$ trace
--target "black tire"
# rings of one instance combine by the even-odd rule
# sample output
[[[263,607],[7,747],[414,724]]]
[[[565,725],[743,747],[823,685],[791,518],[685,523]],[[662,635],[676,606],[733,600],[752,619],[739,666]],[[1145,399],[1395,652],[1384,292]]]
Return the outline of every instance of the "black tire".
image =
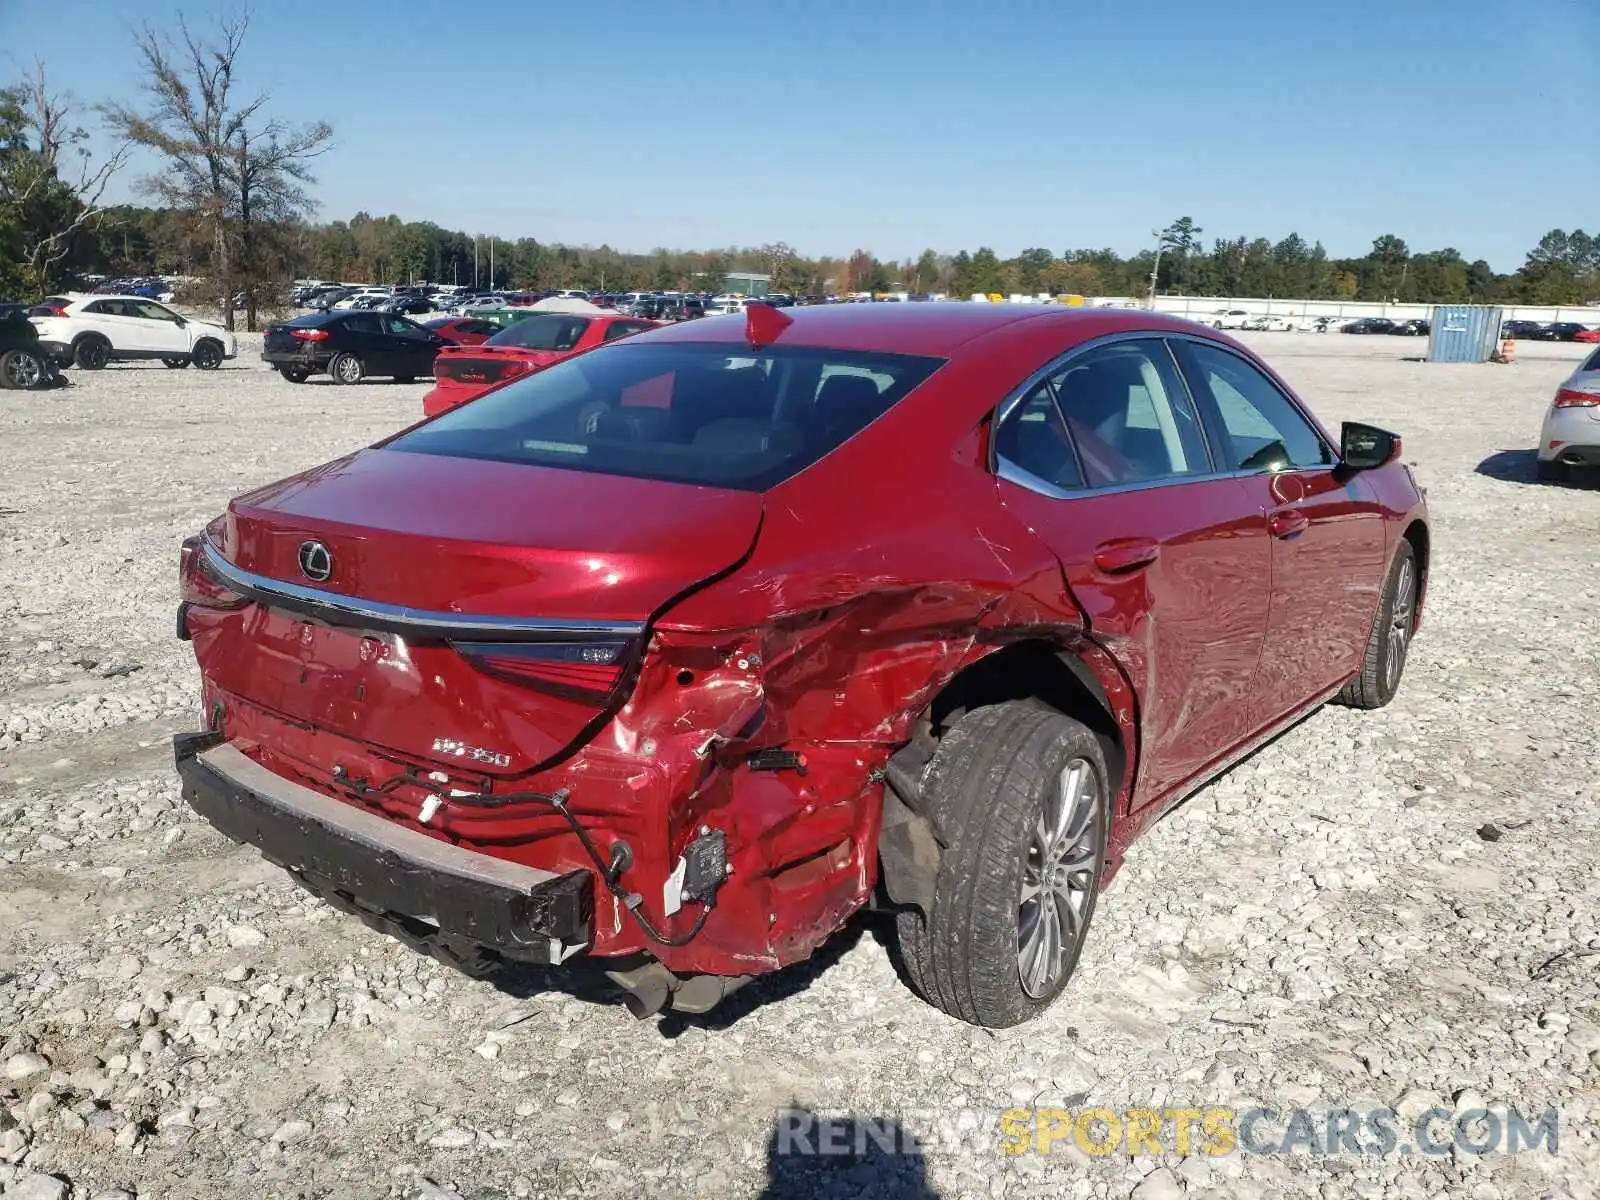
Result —
[[[166,357],[162,359],[163,364],[170,369],[183,369],[189,367],[191,363],[190,357],[186,356],[175,356],[171,357]]]
[[[1538,460],[1536,464],[1537,477],[1540,482],[1557,484],[1566,483],[1569,478],[1569,471],[1566,465],[1556,460]]]
[[[348,352],[341,352],[330,361],[328,371],[334,382],[340,384],[358,384],[365,378],[366,372],[365,367],[360,358]]]
[[[103,369],[109,361],[111,348],[110,343],[103,337],[97,334],[86,334],[74,344],[74,364],[81,369],[90,370]]]
[[[306,382],[310,373],[303,368],[281,365],[277,370],[286,381],[296,384],[302,384]]]
[[[1416,624],[1417,602],[1422,582],[1414,549],[1408,539],[1401,539],[1389,572],[1359,673],[1346,684],[1336,698],[1336,702],[1346,706],[1368,710],[1380,708],[1390,703],[1398,691]]]
[[[31,390],[44,386],[51,374],[49,365],[41,355],[33,351],[21,348],[14,348],[0,355],[0,388],[16,390]]]
[[[220,366],[223,360],[223,347],[215,341],[210,339],[203,339],[195,344],[192,355],[192,360],[199,369],[204,371],[215,370]]]
[[[1100,739],[1086,726],[1054,710],[1032,702],[1008,702],[972,711],[947,732],[925,773],[922,791],[931,815],[949,842],[943,853],[930,912],[906,911],[897,916],[897,934],[908,977],[916,991],[928,1002],[963,1021],[987,1028],[1013,1027],[1038,1015],[1059,997],[1073,974],[1089,927],[1104,872],[1111,792]],[[1086,771],[1095,793],[1095,808],[1083,824],[1083,855],[1070,873],[1083,885],[1071,891],[1082,898],[1072,939],[1042,986],[1025,987],[1019,957],[1024,915],[1029,911],[1023,893],[1025,871],[1036,871],[1035,838],[1057,789],[1072,770]]]

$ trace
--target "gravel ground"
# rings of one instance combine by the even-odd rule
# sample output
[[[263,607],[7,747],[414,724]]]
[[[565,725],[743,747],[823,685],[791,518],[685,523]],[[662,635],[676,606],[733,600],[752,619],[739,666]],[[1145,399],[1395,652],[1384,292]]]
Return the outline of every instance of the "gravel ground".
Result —
[[[0,1196],[73,1197],[648,1195],[1119,1196],[1591,1196],[1600,1178],[1600,1145],[1590,1113],[1600,1082],[1600,863],[1595,799],[1600,703],[1600,492],[1535,484],[1532,449],[1543,404],[1583,347],[1520,347],[1517,366],[1452,367],[1405,362],[1422,344],[1398,339],[1255,334],[1255,340],[1328,420],[1367,418],[1402,431],[1436,518],[1432,598],[1399,700],[1376,715],[1326,708],[1199,794],[1141,841],[1103,903],[1075,984],[1042,1021],[998,1036],[963,1026],[918,1003],[898,981],[880,926],[861,920],[814,962],[746,989],[712,1020],[642,1022],[594,1000],[587,974],[524,972],[492,984],[465,979],[330,911],[188,813],[176,790],[166,739],[195,720],[196,670],[172,630],[177,545],[240,490],[342,453],[419,415],[422,385],[289,386],[246,355],[214,375],[134,365],[70,375],[74,386],[47,395],[0,392]],[[1011,1107],[1249,1106],[1562,1110],[1558,1153],[1420,1156],[1088,1155],[1065,1141],[1049,1155],[999,1153],[998,1114]],[[784,1109],[895,1121],[921,1154],[877,1150],[859,1160],[773,1154],[774,1130]]]

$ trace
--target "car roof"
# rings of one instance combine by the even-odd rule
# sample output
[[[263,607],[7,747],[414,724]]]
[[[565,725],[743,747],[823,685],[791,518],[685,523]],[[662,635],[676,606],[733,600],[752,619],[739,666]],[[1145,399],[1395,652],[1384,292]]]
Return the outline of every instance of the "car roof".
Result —
[[[1073,308],[1051,305],[962,302],[929,302],[908,304],[862,304],[793,307],[779,310],[793,321],[777,339],[777,344],[948,357],[964,344],[1029,321],[1080,341],[1122,331],[1185,332],[1208,328],[1183,319],[1144,309],[1106,308]],[[745,320],[731,315],[669,326],[641,335],[649,340],[741,344],[745,341]]]

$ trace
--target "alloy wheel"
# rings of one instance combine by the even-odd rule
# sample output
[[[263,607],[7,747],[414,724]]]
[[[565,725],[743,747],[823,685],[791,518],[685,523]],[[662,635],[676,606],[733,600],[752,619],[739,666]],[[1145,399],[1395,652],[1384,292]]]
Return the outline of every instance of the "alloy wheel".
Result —
[[[1101,851],[1102,791],[1095,769],[1085,758],[1074,758],[1062,769],[1042,808],[1027,847],[1018,911],[1018,967],[1024,992],[1036,999],[1047,998],[1060,986],[1074,960],[1087,927]]]
[[[1414,623],[1415,599],[1415,573],[1413,563],[1408,557],[1401,564],[1395,582],[1395,588],[1391,608],[1384,668],[1386,687],[1391,691],[1397,687],[1404,667]]]
[[[44,373],[43,363],[36,355],[20,351],[4,357],[5,382],[8,387],[27,390],[37,387],[41,381]]]

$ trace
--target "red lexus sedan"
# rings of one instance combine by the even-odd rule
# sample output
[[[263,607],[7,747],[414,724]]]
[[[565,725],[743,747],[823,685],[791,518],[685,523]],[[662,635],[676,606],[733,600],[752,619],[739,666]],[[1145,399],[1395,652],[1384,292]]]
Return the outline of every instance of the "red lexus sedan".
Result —
[[[594,316],[550,311],[521,318],[474,346],[457,348],[446,347],[434,360],[435,387],[424,396],[424,415],[433,417],[479,395],[490,387],[547,366],[579,352],[656,326],[655,322],[611,314]]]
[[[959,1019],[995,1028],[1029,1020],[1060,995],[1074,969],[1100,892],[1136,836],[1181,799],[1327,700],[1376,709],[1397,693],[1425,593],[1431,542],[1423,498],[1392,433],[1353,423],[1332,437],[1272,369],[1224,333],[1149,312],[946,304],[773,309],[753,303],[745,319],[668,326],[552,365],[350,456],[239,497],[182,551],[179,635],[192,641],[203,677],[204,730],[175,740],[185,797],[202,815],[342,908],[465,969],[600,956],[636,1013],[705,1009],[747,978],[806,958],[864,905],[892,908],[914,987]]]

